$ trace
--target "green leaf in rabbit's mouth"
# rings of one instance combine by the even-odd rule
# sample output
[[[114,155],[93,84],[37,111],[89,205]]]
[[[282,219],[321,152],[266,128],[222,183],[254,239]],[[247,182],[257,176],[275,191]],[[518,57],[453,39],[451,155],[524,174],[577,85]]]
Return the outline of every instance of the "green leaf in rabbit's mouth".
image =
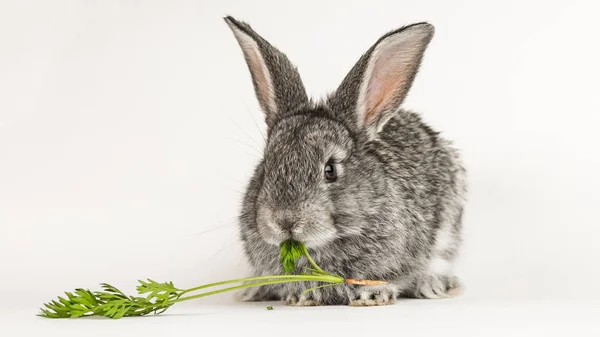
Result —
[[[293,274],[296,270],[297,260],[305,254],[303,245],[299,242],[294,240],[286,240],[280,244],[280,263],[282,264],[283,268],[285,274]]]

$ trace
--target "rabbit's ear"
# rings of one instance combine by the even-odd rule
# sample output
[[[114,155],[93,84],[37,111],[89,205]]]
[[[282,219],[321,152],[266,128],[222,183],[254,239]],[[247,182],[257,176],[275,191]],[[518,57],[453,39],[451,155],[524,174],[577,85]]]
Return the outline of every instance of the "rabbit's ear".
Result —
[[[331,107],[339,114],[347,114],[352,110],[355,116],[357,129],[366,131],[370,137],[374,137],[383,127],[388,120],[398,111],[410,88],[420,65],[424,53],[434,34],[434,27],[427,23],[418,23],[395,30],[383,36],[364,54],[346,77],[340,86],[330,98],[329,102]]]
[[[231,29],[241,48],[250,71],[257,98],[262,109],[266,116],[266,123],[269,128],[273,125],[279,116],[295,109],[309,101],[300,76],[296,68],[283,53],[278,50],[256,33],[248,24],[236,20],[230,16],[224,18]]]

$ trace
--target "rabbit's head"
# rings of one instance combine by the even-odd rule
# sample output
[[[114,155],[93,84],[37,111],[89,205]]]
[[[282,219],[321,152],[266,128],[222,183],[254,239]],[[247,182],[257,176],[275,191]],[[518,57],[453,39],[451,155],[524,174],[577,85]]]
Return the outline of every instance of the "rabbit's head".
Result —
[[[379,134],[390,118],[398,111],[419,67],[422,56],[433,34],[433,26],[423,23],[407,26],[384,35],[361,57],[337,89],[318,104],[309,100],[299,74],[288,58],[256,33],[246,24],[229,17],[225,19],[240,45],[249,68],[257,98],[265,117],[268,137],[264,155],[248,188],[242,218],[244,235],[258,235],[266,242],[276,245],[289,238],[301,241],[310,247],[321,246],[331,241],[365,233],[366,217],[385,217],[381,200],[390,192],[385,175],[385,163],[387,159],[376,156],[371,147],[376,145]]]

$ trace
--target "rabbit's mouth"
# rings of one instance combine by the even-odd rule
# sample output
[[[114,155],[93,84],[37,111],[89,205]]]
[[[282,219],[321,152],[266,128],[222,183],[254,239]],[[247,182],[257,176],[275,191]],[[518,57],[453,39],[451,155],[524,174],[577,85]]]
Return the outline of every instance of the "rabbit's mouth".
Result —
[[[333,223],[333,219],[328,212],[320,211],[322,212],[306,212],[291,211],[287,210],[283,211],[279,210],[274,212],[270,209],[266,207],[260,207],[257,213],[257,217],[256,221],[258,232],[262,239],[267,243],[278,246],[283,242],[290,239],[302,242],[308,247],[319,247],[331,241],[336,237],[337,231]]]

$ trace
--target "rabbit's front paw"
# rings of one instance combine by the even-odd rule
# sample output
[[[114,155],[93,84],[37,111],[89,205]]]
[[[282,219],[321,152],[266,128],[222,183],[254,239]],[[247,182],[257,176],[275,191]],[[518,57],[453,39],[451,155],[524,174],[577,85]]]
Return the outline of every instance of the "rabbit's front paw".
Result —
[[[234,296],[233,296],[236,301],[243,302],[251,302],[256,301],[258,293],[256,289],[254,288],[247,288],[242,290],[235,293],[234,292]]]
[[[350,306],[378,306],[389,305],[395,303],[398,295],[398,290],[396,286],[392,284],[387,285],[377,286],[367,286],[356,289],[355,296],[350,302]]]
[[[421,278],[416,287],[414,294],[416,298],[431,299],[449,298],[459,296],[462,292],[461,284],[458,278],[454,276],[436,275],[429,275]]]
[[[288,295],[286,299],[286,303],[289,305],[294,306],[319,306],[324,305],[319,301],[317,301],[314,297],[303,294],[299,296],[295,295]]]

